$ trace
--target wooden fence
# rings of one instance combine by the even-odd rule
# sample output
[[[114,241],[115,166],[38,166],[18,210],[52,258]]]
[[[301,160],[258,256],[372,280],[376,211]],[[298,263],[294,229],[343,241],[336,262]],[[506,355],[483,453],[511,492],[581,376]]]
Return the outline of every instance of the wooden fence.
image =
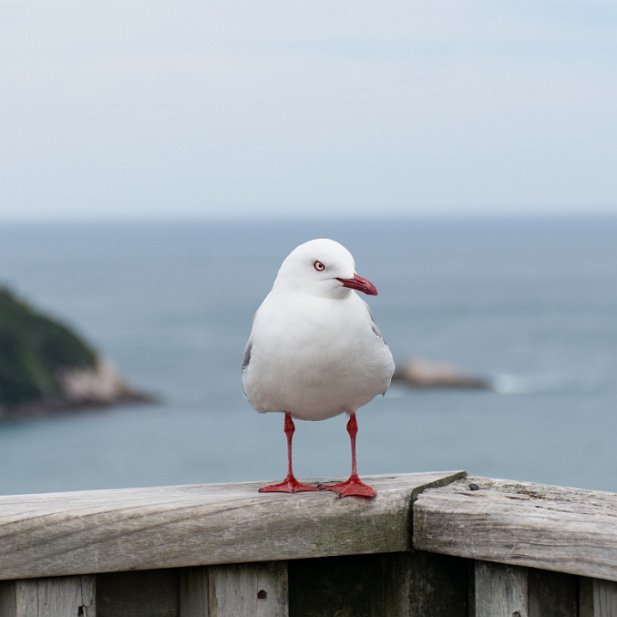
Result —
[[[340,499],[328,492],[292,495],[258,494],[255,483],[180,486],[0,497],[0,617],[585,617],[617,617],[617,494],[468,477],[464,472],[437,472],[371,477],[379,495],[373,502],[357,498]]]

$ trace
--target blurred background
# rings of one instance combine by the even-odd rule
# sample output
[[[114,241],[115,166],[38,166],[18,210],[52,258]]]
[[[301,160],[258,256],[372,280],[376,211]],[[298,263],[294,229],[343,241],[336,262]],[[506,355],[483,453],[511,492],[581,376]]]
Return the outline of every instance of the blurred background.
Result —
[[[270,287],[281,260],[299,243],[318,236],[336,238],[354,253],[358,271],[376,284],[381,295],[368,301],[399,365],[409,358],[451,363],[462,373],[486,379],[486,389],[414,389],[399,383],[359,412],[359,464],[362,474],[460,469],[471,473],[617,491],[617,80],[617,6],[604,1],[402,2],[156,2],[7,2],[0,4],[0,118],[0,287],[76,331],[136,389],[156,396],[157,402],[36,415],[17,412],[0,418],[0,493],[15,493],[178,483],[281,479],[287,458],[280,414],[257,415],[241,394],[240,365],[253,314]],[[349,447],[343,416],[324,422],[297,424],[294,463],[299,477],[344,477],[349,472]],[[0,367],[7,375],[12,369],[7,336],[0,336]]]

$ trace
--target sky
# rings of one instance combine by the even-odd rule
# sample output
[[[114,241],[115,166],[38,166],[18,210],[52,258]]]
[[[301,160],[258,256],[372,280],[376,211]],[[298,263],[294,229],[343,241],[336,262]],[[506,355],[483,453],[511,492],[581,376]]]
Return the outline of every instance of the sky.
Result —
[[[597,0],[436,1],[293,0],[141,0],[3,0],[0,6],[0,221],[283,216],[287,217],[617,213],[617,3]]]

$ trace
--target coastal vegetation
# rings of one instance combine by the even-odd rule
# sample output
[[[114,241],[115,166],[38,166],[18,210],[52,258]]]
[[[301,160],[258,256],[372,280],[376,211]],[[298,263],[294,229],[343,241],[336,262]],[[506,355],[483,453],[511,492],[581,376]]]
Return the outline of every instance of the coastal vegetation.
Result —
[[[108,362],[102,359],[92,346],[65,324],[40,312],[18,297],[9,288],[1,287],[0,292],[0,417],[37,413],[89,405],[105,405],[117,402],[144,398],[128,388]]]

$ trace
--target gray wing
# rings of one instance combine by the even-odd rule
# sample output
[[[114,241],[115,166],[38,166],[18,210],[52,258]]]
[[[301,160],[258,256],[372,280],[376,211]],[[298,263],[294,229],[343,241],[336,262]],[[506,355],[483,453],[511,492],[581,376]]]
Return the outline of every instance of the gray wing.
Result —
[[[252,345],[252,341],[250,338],[245,348],[242,367],[242,372],[245,372],[250,363],[251,357]]]
[[[246,371],[250,363],[251,357],[252,345],[252,341],[249,337],[244,353],[242,368],[242,388],[244,396],[248,399],[244,385],[244,379]]]
[[[374,334],[380,338],[387,347],[387,343],[384,338],[379,328],[376,323],[371,309],[369,305],[365,301],[364,303],[365,305],[371,320],[371,328]]]
[[[371,328],[373,332],[382,342],[389,350],[389,347],[379,328],[376,323],[372,312],[370,307],[367,303],[363,301],[365,305],[371,320]],[[387,389],[381,395],[385,395]]]

